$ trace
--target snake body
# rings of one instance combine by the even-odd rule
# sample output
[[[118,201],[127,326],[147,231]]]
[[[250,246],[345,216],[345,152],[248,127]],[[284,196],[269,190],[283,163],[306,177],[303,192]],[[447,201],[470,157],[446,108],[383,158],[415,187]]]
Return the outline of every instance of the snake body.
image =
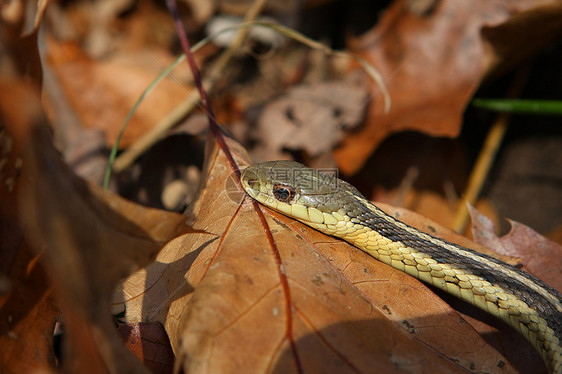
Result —
[[[371,203],[352,186],[332,175],[323,173],[292,161],[273,161],[254,165],[245,169],[242,174],[242,184],[247,193],[263,205],[300,221],[326,234],[341,238],[380,261],[458,297],[501,319],[523,335],[538,351],[551,373],[562,373],[562,299],[560,293],[540,280],[525,272],[494,258],[432,236],[416,229],[388,215]]]

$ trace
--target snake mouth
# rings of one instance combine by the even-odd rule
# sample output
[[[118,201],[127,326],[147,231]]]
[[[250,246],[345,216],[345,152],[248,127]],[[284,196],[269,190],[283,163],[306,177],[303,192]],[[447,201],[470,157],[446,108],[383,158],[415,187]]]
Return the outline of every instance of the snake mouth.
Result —
[[[261,182],[256,172],[252,170],[248,167],[242,171],[241,180],[242,186],[248,195],[256,199],[260,194],[261,190]]]
[[[245,179],[243,174],[241,181],[244,188],[255,189],[259,189],[259,181],[256,179]]]
[[[259,190],[259,185],[260,185],[258,180],[251,179],[253,180],[248,180],[246,183],[248,187],[249,188],[253,190]]]

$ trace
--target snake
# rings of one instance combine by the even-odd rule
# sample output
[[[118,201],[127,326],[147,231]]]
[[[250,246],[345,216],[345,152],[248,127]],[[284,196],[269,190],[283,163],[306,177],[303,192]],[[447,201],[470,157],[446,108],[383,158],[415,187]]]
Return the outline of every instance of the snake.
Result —
[[[562,298],[558,291],[525,271],[490,256],[436,237],[410,226],[387,214],[369,201],[352,185],[340,179],[333,173],[328,173],[314,169],[293,161],[282,160],[265,162],[248,166],[241,173],[241,184],[249,196],[268,208],[294,219],[325,234],[340,238],[378,260],[459,298],[502,320],[517,331],[532,344],[542,358],[549,372],[562,374]]]

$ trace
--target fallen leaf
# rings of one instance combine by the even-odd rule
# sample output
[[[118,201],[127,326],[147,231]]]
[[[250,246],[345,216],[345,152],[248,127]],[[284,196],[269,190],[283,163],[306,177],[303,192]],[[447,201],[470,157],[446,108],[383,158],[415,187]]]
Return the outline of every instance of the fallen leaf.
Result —
[[[54,90],[49,90],[50,100],[64,100],[68,102],[85,128],[105,129],[108,144],[112,146],[129,112],[142,93],[172,60],[171,56],[158,49],[137,52],[136,59],[123,60],[115,56],[110,60],[97,61],[88,58],[78,46],[70,43],[61,43],[49,38],[47,61],[49,69],[46,71],[58,84],[63,94],[57,95]],[[123,136],[120,146],[125,147],[141,135],[145,133],[187,97],[189,98],[189,90],[168,77],[159,83],[144,99],[133,115]],[[146,67],[144,61],[152,61],[152,69]]]
[[[60,313],[58,304],[52,293],[52,286],[47,277],[46,270],[41,262],[42,254],[32,249],[24,236],[17,204],[17,197],[22,188],[21,172],[23,167],[22,148],[5,128],[10,124],[19,133],[23,133],[30,122],[39,121],[41,117],[41,109],[37,99],[42,75],[35,35],[21,36],[32,29],[32,16],[39,16],[40,10],[35,14],[36,7],[41,8],[44,4],[31,1],[17,1],[2,5],[1,10],[0,34],[4,51],[0,59],[2,66],[0,73],[0,289],[0,365],[2,371],[18,373],[42,370],[47,373],[54,364],[53,339],[54,322]]]
[[[492,221],[472,207],[468,208],[473,221],[472,229],[475,241],[492,249],[501,254],[520,258],[522,263],[529,272],[540,278],[551,286],[562,291],[562,278],[560,278],[562,266],[562,245],[554,242],[546,238],[527,226],[515,221],[510,221],[512,227],[509,233],[501,237],[497,236],[495,226]]]
[[[364,104],[368,94],[364,81],[364,76],[355,74],[339,81],[323,82],[312,85],[304,85],[293,87],[284,95],[266,106],[258,121],[257,138],[261,140],[254,152],[257,158],[268,159],[286,158],[285,151],[304,151],[312,158],[317,157],[327,150],[332,149],[340,142],[344,135],[343,129],[350,130],[357,126],[363,118]]]
[[[139,323],[123,324],[118,327],[118,331],[130,351],[134,353],[149,370],[153,374],[158,374],[173,373],[174,356],[170,346],[168,337],[162,325],[157,322],[153,323]]]
[[[141,364],[125,347],[116,333],[110,313],[110,299],[118,280],[146,265],[169,239],[193,230],[185,224],[186,216],[146,208],[130,202],[76,177],[63,162],[53,146],[46,121],[40,109],[39,98],[36,92],[20,83],[2,87],[0,100],[3,122],[9,135],[14,141],[13,149],[21,151],[21,174],[18,178],[18,200],[13,196],[20,222],[24,226],[25,238],[40,255],[40,264],[34,256],[26,263],[17,263],[18,268],[11,272],[9,281],[17,287],[15,291],[36,287],[37,291],[26,296],[26,303],[18,306],[19,298],[3,298],[2,313],[45,312],[44,316],[30,320],[7,316],[8,324],[2,326],[3,351],[29,353],[32,348],[39,349],[36,362],[25,356],[1,357],[10,360],[10,369],[37,364],[34,368],[54,366],[52,348],[54,319],[58,311],[49,302],[51,283],[59,300],[58,305],[63,312],[66,332],[64,366],[69,371],[104,372],[145,371]],[[51,281],[47,283],[42,275],[42,265],[46,268]],[[26,253],[20,248],[14,248],[18,256]],[[29,344],[39,339],[43,342],[33,347]],[[19,342],[18,332],[21,338],[27,338],[26,342]],[[26,105],[13,105],[12,101]]]
[[[0,367],[7,372],[20,373],[42,370],[46,371],[54,365],[53,336],[54,323],[59,317],[60,313],[58,304],[53,295],[52,287],[41,260],[44,256],[31,248],[25,238],[19,219],[17,197],[22,187],[21,172],[23,164],[21,150],[6,131],[0,131],[0,138],[0,347]],[[35,89],[15,80],[11,82],[1,81],[0,86],[0,123],[11,123],[18,128],[26,126],[29,119],[35,117],[37,108],[31,104],[23,114],[19,110],[18,100],[25,100],[35,97],[27,91]]]
[[[379,262],[349,244],[322,234],[290,219],[263,208],[268,227],[260,222],[254,205],[240,190],[222,153],[216,149],[207,155],[205,177],[201,194],[191,212],[194,218],[193,226],[206,232],[176,238],[163,248],[152,265],[130,277],[124,284],[122,296],[128,321],[161,321],[166,327],[178,363],[185,372],[301,372],[353,371],[357,372],[446,371],[515,372],[506,358],[493,348],[457,313],[418,280]],[[248,165],[244,150],[232,140],[228,142],[239,165]],[[274,243],[268,241],[266,231],[272,232]]]
[[[350,49],[363,56],[374,65],[383,77],[392,100],[392,109],[385,114],[382,95],[374,87],[365,125],[360,131],[350,133],[334,152],[335,159],[344,174],[352,174],[358,170],[376,147],[391,133],[413,129],[434,136],[456,137],[459,133],[465,107],[485,76],[500,67],[512,65],[553,40],[562,33],[562,25],[559,21],[562,11],[560,2],[553,0],[534,1],[490,0],[486,1],[458,0],[440,0],[426,13],[418,14],[410,6],[416,2],[397,0],[392,3],[372,30],[350,44]]]
[[[8,283],[7,289],[0,293],[0,344],[2,348],[0,352],[0,365],[6,372],[21,373],[42,370],[47,371],[55,365],[55,358],[53,346],[54,322],[60,319],[60,311],[58,303],[53,294],[53,289],[41,260],[42,256],[29,247],[21,237],[17,247],[12,247],[3,242],[0,247],[1,251],[0,262],[4,265],[0,271],[0,277]],[[8,222],[15,222],[2,216],[0,222],[0,232],[3,238],[14,240],[14,226],[9,226]],[[10,258],[13,253],[15,258]]]

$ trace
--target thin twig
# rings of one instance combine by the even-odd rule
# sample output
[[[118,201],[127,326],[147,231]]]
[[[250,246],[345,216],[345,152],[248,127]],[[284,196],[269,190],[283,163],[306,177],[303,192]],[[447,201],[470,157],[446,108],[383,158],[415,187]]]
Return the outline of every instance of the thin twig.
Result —
[[[239,179],[241,173],[226,143],[224,135],[217,123],[215,117],[214,112],[208,100],[207,95],[203,86],[200,72],[196,64],[192,52],[191,54],[190,45],[187,36],[177,9],[175,0],[166,0],[166,3],[169,10],[173,17],[176,30],[180,40],[181,44],[190,66],[195,84],[199,92],[201,102],[207,114],[209,121],[209,126],[219,146],[225,154],[226,157],[232,169]]]

